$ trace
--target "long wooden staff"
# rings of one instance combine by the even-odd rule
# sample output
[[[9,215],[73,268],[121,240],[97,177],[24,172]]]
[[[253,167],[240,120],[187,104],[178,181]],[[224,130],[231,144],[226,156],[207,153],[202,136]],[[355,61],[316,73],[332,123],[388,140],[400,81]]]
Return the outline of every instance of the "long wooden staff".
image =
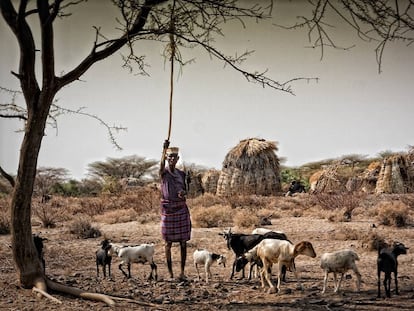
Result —
[[[169,141],[171,136],[172,122],[173,101],[174,79],[174,60],[176,52],[176,45],[174,37],[175,27],[174,21],[175,17],[174,18],[175,4],[175,0],[173,2],[173,6],[171,11],[170,26],[170,31],[169,35],[170,43],[170,50],[169,48],[170,56],[170,85],[169,108],[169,121],[167,139]],[[165,147],[163,150],[162,158],[162,162],[165,157],[166,151]]]

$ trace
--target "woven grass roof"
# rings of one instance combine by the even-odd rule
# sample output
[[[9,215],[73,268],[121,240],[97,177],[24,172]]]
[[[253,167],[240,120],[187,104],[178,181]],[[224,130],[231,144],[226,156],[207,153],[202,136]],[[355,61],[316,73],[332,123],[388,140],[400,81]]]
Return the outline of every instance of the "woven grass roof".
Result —
[[[239,144],[231,149],[226,156],[223,162],[223,168],[221,172],[217,187],[217,194],[222,195],[228,195],[237,193],[244,194],[270,195],[280,191],[280,183],[279,160],[275,152],[278,150],[277,146],[277,142],[264,140],[259,138],[250,138],[239,141]]]

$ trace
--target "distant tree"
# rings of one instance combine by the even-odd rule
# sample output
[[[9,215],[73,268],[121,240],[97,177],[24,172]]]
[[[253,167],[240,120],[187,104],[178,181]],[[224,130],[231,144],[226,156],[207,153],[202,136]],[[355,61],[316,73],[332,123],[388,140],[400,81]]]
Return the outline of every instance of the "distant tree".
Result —
[[[58,182],[53,185],[50,190],[50,193],[68,197],[76,197],[80,195],[81,194],[80,190],[81,182],[78,181],[74,179],[70,179],[70,180],[62,182]]]
[[[103,179],[107,177],[111,177],[117,180],[124,178],[133,178],[142,181],[144,177],[149,176],[151,171],[158,162],[159,161],[144,159],[146,158],[134,155],[120,158],[107,158],[106,161],[98,161],[88,164],[88,174],[93,177],[100,179]]]
[[[378,154],[377,154],[380,159],[385,159],[390,156],[396,153],[397,152],[394,152],[390,150],[386,150],[378,152]]]
[[[231,68],[241,73],[247,80],[292,94],[291,83],[300,78],[296,78],[283,82],[278,82],[267,77],[264,71],[248,72],[241,67],[241,62],[252,52],[248,51],[234,56],[223,54],[215,45],[215,38],[222,35],[222,25],[231,21],[239,21],[242,28],[246,19],[260,20],[270,16],[271,0],[265,2],[225,0],[118,0],[113,2],[119,10],[119,14],[116,18],[119,37],[111,37],[101,33],[101,29],[97,26],[95,39],[88,54],[72,69],[56,75],[54,46],[55,34],[54,25],[59,19],[71,16],[73,6],[82,4],[88,1],[42,0],[35,1],[21,0],[0,0],[0,8],[3,18],[15,36],[19,47],[19,62],[18,71],[11,74],[18,79],[25,102],[24,108],[14,101],[17,92],[11,92],[13,98],[12,102],[1,105],[0,117],[9,118],[16,118],[24,121],[24,135],[20,150],[19,164],[16,180],[3,170],[0,171],[14,187],[11,205],[11,238],[13,257],[21,286],[26,288],[34,286],[47,291],[46,283],[50,286],[55,283],[45,277],[32,239],[31,220],[31,202],[34,186],[39,153],[46,125],[49,121],[53,122],[58,115],[65,112],[74,112],[57,106],[54,100],[56,95],[61,89],[78,80],[96,63],[118,52],[126,46],[125,66],[132,69],[136,64],[140,72],[145,74],[144,56],[136,54],[134,47],[144,40],[154,40],[170,43],[165,55],[183,65],[184,61],[178,48],[187,48],[201,47],[213,57],[222,61]],[[368,40],[378,40],[377,59],[380,65],[385,46],[390,42],[401,40],[409,44],[413,41],[412,36],[413,24],[411,14],[412,1],[352,1],[346,0],[338,1],[321,0],[308,3],[314,7],[312,17],[303,19],[301,24],[293,27],[309,26],[310,35],[316,33],[315,46],[321,47],[336,46],[326,29],[330,23],[325,21],[326,10],[330,9],[348,22],[357,32],[359,36]],[[108,298],[94,295],[88,297],[112,303]],[[116,144],[111,131],[109,131],[112,141]],[[270,7],[259,5],[268,2]],[[3,87],[1,91],[9,91]],[[80,295],[77,290],[73,294]],[[38,36],[34,29],[39,30]]]
[[[68,175],[68,170],[63,168],[41,167],[37,169],[35,181],[34,193],[42,197],[51,194],[55,185],[60,184],[66,180]]]

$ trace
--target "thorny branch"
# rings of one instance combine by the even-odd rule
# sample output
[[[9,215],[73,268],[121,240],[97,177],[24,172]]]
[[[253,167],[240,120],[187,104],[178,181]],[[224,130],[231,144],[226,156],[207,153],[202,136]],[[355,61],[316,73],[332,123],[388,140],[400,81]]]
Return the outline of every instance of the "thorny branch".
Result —
[[[364,41],[376,43],[375,51],[379,74],[381,73],[384,50],[389,43],[400,42],[408,46],[414,43],[414,21],[413,17],[414,1],[382,0],[377,1],[361,0],[341,0],[337,1],[329,0],[308,0],[309,3],[313,10],[310,17],[302,16],[297,17],[302,21],[288,27],[280,25],[277,26],[288,29],[292,29],[307,28],[309,41],[313,48],[320,48],[321,54],[321,58],[323,58],[325,47],[332,47],[338,49],[349,49],[355,46],[345,47],[339,47],[335,42],[330,31],[333,27],[326,22],[329,17],[336,16],[355,31],[358,37]]]

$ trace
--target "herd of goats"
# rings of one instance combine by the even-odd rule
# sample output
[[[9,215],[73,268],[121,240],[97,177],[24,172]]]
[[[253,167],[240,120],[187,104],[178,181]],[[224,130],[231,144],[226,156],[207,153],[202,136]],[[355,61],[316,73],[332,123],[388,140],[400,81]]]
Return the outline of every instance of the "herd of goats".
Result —
[[[251,234],[233,233],[230,229],[221,233],[227,243],[227,247],[234,252],[235,258],[230,279],[234,277],[235,272],[242,272],[242,277],[245,277],[244,267],[249,263],[250,265],[249,280],[254,272],[260,276],[263,289],[269,284],[269,294],[280,290],[281,280],[285,281],[286,270],[293,272],[300,287],[303,290],[295,265],[295,259],[299,254],[315,258],[316,254],[311,242],[303,241],[296,244],[291,243],[285,233],[257,227]],[[113,255],[119,257],[120,261],[119,268],[126,278],[131,278],[131,263],[149,264],[152,268],[148,279],[157,281],[157,266],[154,261],[155,244],[143,244],[135,246],[126,246],[114,244],[105,238],[96,252],[96,272],[98,278],[100,266],[102,266],[104,278],[108,267],[109,278],[111,274],[111,263]],[[322,254],[320,265],[324,272],[324,279],[322,293],[325,293],[329,273],[333,273],[334,279],[334,293],[338,292],[345,273],[351,269],[356,275],[356,289],[360,291],[361,277],[356,264],[359,259],[358,254],[349,248],[333,252]],[[386,297],[391,297],[391,275],[394,274],[395,294],[398,295],[398,255],[407,254],[408,248],[402,243],[396,242],[391,246],[382,248],[378,246],[377,270],[378,282],[378,298],[381,297],[381,272],[385,273],[383,283]],[[224,255],[213,253],[205,249],[196,249],[193,254],[194,264],[200,280],[198,265],[204,267],[206,283],[212,278],[210,268],[213,263],[225,265],[227,260]],[[34,234],[34,243],[38,252],[41,263],[45,266],[43,255],[43,244],[44,238]],[[277,284],[276,289],[271,280],[271,272],[273,263],[277,266]],[[127,273],[122,267],[127,264]]]

